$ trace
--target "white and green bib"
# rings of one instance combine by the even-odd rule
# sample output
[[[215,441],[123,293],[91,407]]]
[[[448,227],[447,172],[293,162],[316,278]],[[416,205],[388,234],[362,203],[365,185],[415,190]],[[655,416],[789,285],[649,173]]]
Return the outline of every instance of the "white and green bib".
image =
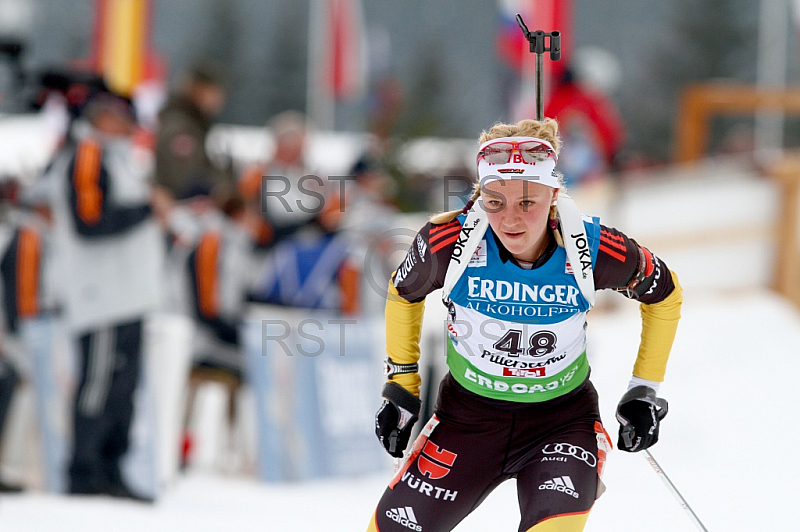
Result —
[[[503,262],[490,227],[449,295],[447,363],[454,378],[467,389],[485,397],[518,402],[543,402],[565,394],[579,386],[588,377],[589,367],[586,355],[586,313],[591,306],[579,288],[563,247],[558,247],[546,263],[532,270],[525,270],[510,262]],[[599,219],[583,218],[592,262],[596,261],[600,232]]]

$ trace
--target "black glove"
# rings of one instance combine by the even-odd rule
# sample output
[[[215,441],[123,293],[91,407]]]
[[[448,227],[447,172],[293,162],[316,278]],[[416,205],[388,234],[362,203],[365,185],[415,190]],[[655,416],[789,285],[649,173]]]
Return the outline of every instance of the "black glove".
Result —
[[[658,440],[660,420],[664,418],[668,411],[668,404],[665,399],[656,397],[655,391],[647,386],[636,386],[624,394],[617,408],[616,417],[620,424],[619,436],[617,445],[619,449],[629,452],[637,452],[648,448],[655,444]]]
[[[376,434],[380,442],[391,456],[399,458],[403,456],[403,452],[408,444],[414,424],[418,418],[422,401],[396,382],[387,382],[384,387],[382,393],[384,400],[376,415]]]

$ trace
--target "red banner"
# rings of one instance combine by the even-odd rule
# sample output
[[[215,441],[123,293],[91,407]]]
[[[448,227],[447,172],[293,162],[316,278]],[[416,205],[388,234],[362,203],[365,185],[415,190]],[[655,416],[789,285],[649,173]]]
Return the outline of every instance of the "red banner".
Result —
[[[323,52],[328,55],[322,66],[325,70],[324,78],[326,86],[335,99],[340,100],[361,95],[365,87],[365,50],[363,46],[364,32],[364,23],[360,0],[326,0],[325,35]]]
[[[497,40],[498,54],[512,67],[523,76],[534,76],[535,54],[529,52],[529,45],[516,21],[516,14],[520,14],[529,30],[534,31],[541,30],[547,33],[557,30],[561,32],[561,61],[544,61],[544,74],[547,79],[561,74],[570,58],[571,44],[571,0],[499,0],[501,20],[501,28]]]

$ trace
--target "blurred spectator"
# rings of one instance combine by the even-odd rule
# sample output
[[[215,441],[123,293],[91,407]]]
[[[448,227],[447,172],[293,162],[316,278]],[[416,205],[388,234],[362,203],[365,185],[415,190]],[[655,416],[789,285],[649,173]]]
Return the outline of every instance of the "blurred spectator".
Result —
[[[347,183],[343,208],[344,214],[339,227],[349,246],[347,262],[352,265],[351,275],[358,276],[358,293],[351,297],[358,297],[358,309],[363,315],[374,316],[381,316],[385,306],[384,294],[374,288],[383,284],[384,272],[389,271],[393,265],[387,261],[387,252],[395,243],[397,225],[394,216],[398,211],[394,203],[397,187],[395,182],[388,173],[380,158],[370,154],[365,154],[356,161],[349,173],[356,179]]]
[[[209,156],[206,146],[207,137],[215,119],[223,108],[226,96],[221,68],[214,63],[204,62],[195,65],[184,77],[159,114],[159,124],[156,139],[156,159],[155,182],[170,192],[175,199],[184,199],[194,195],[208,195],[213,188],[221,183],[231,183],[232,177],[229,169],[216,166]]]
[[[200,222],[203,226],[198,239],[183,261],[182,266],[186,294],[184,308],[196,324],[193,342],[193,356],[186,410],[186,427],[191,416],[195,393],[199,385],[209,381],[222,384],[229,393],[229,421],[233,423],[236,413],[236,395],[242,383],[244,362],[239,333],[251,280],[250,258],[257,226],[249,215],[242,198],[236,193],[221,193],[215,196],[216,209],[202,213]],[[183,466],[187,464],[191,447],[191,435],[185,432]]]
[[[341,177],[325,198],[325,204],[313,221],[322,231],[306,231],[287,237],[276,245],[263,263],[251,298],[259,302],[297,307],[335,310],[350,315],[359,313],[362,309],[364,292],[362,274],[366,264],[376,258],[368,255],[370,251],[375,252],[374,242],[383,232],[392,229],[390,214],[397,211],[391,202],[395,186],[378,158],[368,153],[357,160],[350,171],[350,175]]]
[[[563,142],[569,148],[559,160],[559,170],[563,173],[567,186],[573,186],[598,178],[616,169],[618,162],[617,158],[624,142],[625,130],[622,120],[616,107],[607,95],[598,87],[586,80],[586,76],[577,65],[573,65],[564,70],[563,76],[557,82],[544,110],[545,116],[556,118],[559,122]]]
[[[392,205],[396,191],[396,185],[386,171],[378,158],[366,153],[357,160],[351,169],[350,174],[354,179],[345,183],[343,198],[337,201],[343,214],[338,226],[339,229],[354,237],[352,240],[357,243],[368,243],[372,237],[392,227],[389,218],[397,209]]]
[[[265,248],[276,244],[284,238],[310,226],[318,232],[326,233],[335,230],[341,210],[338,200],[338,182],[329,183],[329,177],[320,175],[310,168],[306,159],[307,124],[304,114],[289,110],[272,117],[267,126],[275,140],[275,152],[270,160],[254,164],[245,170],[239,180],[238,186],[250,209],[260,213],[263,221],[258,240],[259,247]]]
[[[0,353],[0,440],[4,434],[5,423],[9,409],[19,378],[18,372],[13,364],[4,353]],[[23,491],[23,486],[4,481],[0,478],[0,493],[11,493]]]
[[[133,396],[138,383],[142,358],[142,332],[144,315],[158,308],[163,257],[163,238],[153,215],[164,219],[169,203],[163,195],[153,193],[149,184],[151,161],[148,154],[134,144],[135,114],[129,101],[103,90],[89,99],[73,127],[73,140],[56,155],[45,176],[52,194],[56,243],[59,247],[65,317],[77,343],[79,382],[74,399],[73,450],[68,472],[68,490],[74,494],[102,494],[138,500],[149,500],[130,489],[120,470],[120,462],[129,447],[129,431],[134,409]]]
[[[352,247],[343,235],[335,233],[318,236],[299,234],[287,239],[275,246],[263,264],[250,297],[252,301],[270,304],[305,308],[335,310],[347,315],[359,313],[360,281],[359,264],[351,260]]]
[[[7,213],[0,228],[0,274],[2,294],[1,319],[2,339],[0,346],[0,440],[3,434],[3,430],[13,395],[19,381],[31,377],[31,355],[26,352],[20,333],[22,322],[39,316],[45,309],[52,308],[51,292],[46,273],[48,260],[47,254],[49,235],[50,213],[49,208],[35,200],[21,209],[14,205]],[[14,492],[23,490],[21,486],[9,484],[0,480],[0,492]],[[15,204],[20,198],[13,198]]]

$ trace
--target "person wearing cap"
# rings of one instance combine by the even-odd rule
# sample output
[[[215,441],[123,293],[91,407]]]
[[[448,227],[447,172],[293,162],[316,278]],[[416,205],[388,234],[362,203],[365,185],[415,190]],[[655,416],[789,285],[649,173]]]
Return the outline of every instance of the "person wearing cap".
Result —
[[[54,224],[54,243],[59,261],[59,290],[67,326],[75,342],[78,375],[73,404],[73,443],[67,471],[67,489],[70,494],[92,495],[97,494],[146,501],[151,500],[151,494],[141,494],[130,488],[121,471],[121,460],[128,453],[135,395],[142,365],[144,318],[161,305],[164,240],[158,221],[166,218],[169,201],[152,189],[150,181],[152,167],[149,153],[134,142],[138,124],[129,101],[109,91],[100,91],[88,100],[73,125],[72,139],[54,158],[42,179],[50,193]]]
[[[219,184],[232,184],[231,172],[215,164],[208,154],[206,143],[211,127],[224,106],[226,95],[222,71],[216,63],[205,61],[193,65],[185,75],[158,115],[158,129],[156,135],[155,181],[175,199],[180,200],[199,195],[208,196]]]
[[[425,424],[410,453],[382,496],[367,529],[371,531],[450,531],[501,482],[516,477],[522,531],[582,531],[595,500],[604,490],[601,478],[610,440],[600,418],[597,393],[590,380],[585,320],[597,289],[613,289],[641,304],[642,336],[629,387],[618,405],[619,435],[617,445],[622,451],[637,452],[656,443],[667,403],[657,396],[680,315],[682,296],[677,277],[658,257],[619,230],[602,225],[597,218],[582,215],[565,192],[556,165],[560,146],[557,121],[547,118],[542,121],[524,120],[514,124],[497,124],[481,135],[477,161],[479,181],[465,209],[436,215],[418,233],[402,265],[392,274],[386,307],[387,360],[383,402],[376,415],[376,435],[392,457],[402,458],[420,410],[419,344],[425,296],[440,288],[447,308],[447,374],[441,382],[433,417]]]

